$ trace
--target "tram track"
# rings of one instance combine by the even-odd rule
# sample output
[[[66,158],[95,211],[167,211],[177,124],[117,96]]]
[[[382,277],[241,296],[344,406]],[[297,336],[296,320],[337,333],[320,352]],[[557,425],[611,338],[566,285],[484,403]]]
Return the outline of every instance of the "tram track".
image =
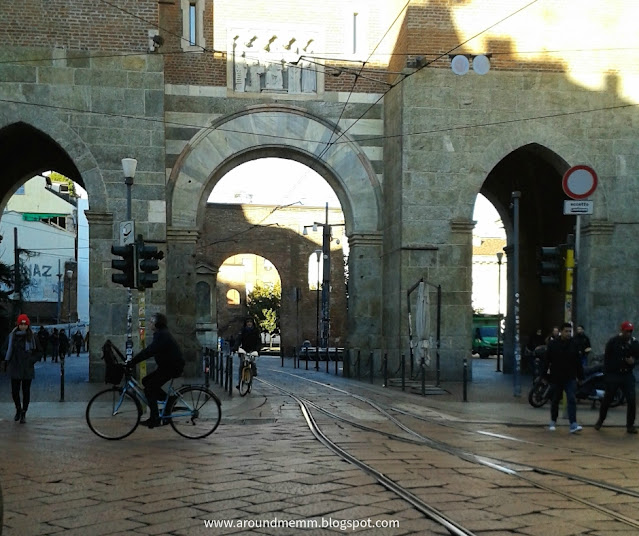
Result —
[[[639,521],[587,498],[565,491],[565,481],[572,481],[629,498],[639,498],[639,491],[574,474],[515,461],[486,456],[468,451],[424,435],[404,423],[389,412],[398,410],[392,407],[389,411],[376,402],[358,394],[349,392],[331,385],[292,374],[296,378],[302,379],[323,388],[329,388],[371,407],[386,419],[390,423],[401,430],[405,435],[400,435],[369,426],[340,415],[316,402],[303,398],[279,386],[266,382],[270,385],[294,398],[300,405],[304,404],[305,412],[312,416],[311,409],[320,412],[330,419],[367,432],[381,435],[392,441],[406,442],[440,451],[470,463],[474,463],[516,478],[530,486],[562,497],[600,512],[609,518],[639,530]],[[548,477],[560,481],[548,484],[543,481]],[[408,412],[401,411],[406,417],[421,418]],[[422,419],[438,425],[442,424],[436,420]],[[329,441],[326,435],[322,433],[324,438]]]

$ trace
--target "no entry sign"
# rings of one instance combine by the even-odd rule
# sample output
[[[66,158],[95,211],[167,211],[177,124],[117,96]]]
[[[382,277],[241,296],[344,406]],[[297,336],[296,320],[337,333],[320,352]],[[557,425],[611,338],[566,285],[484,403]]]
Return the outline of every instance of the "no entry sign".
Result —
[[[590,166],[584,165],[576,165],[567,170],[563,177],[562,183],[562,187],[564,191],[570,198],[579,200],[588,198],[596,189],[598,182],[598,178],[596,173]]]

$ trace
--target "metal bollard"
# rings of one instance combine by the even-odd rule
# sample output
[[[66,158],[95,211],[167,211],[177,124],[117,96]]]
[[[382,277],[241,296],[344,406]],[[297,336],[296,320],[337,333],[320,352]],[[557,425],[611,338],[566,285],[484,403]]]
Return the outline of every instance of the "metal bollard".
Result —
[[[339,362],[338,355],[338,350],[336,346],[335,351],[335,374],[337,377],[338,373],[338,360]]]
[[[315,357],[315,370],[318,371],[319,371],[319,348],[320,347],[316,346]]]
[[[326,373],[330,372],[329,371],[329,352],[328,345],[327,345],[325,354],[326,360]]]
[[[65,387],[65,358],[64,354],[60,356],[60,402],[64,402],[64,401],[65,393],[64,395]]]
[[[298,368],[298,361],[297,348],[294,348],[293,351],[293,365],[294,369]]]
[[[230,354],[229,359],[227,366],[227,370],[229,381],[229,397],[231,397],[232,399],[233,393],[233,356],[231,355]]]
[[[372,350],[369,355],[369,369],[370,383],[373,384],[374,382],[374,354]]]
[[[387,387],[388,375],[388,355],[389,354],[385,353],[383,359],[383,387]]]
[[[426,371],[425,362],[425,358],[423,357],[422,356],[420,364],[421,374],[421,392],[422,396],[425,396],[425,369]]]
[[[401,356],[401,379],[402,391],[405,391],[405,356],[403,353]]]
[[[350,348],[346,348],[344,349],[343,360],[344,358],[343,365],[343,377],[349,378],[351,377],[350,364]]]
[[[468,367],[467,358],[464,358],[463,363],[463,401],[467,403],[467,391],[468,371]]]
[[[306,364],[305,369],[308,370],[308,362],[309,358],[308,351],[308,347],[305,347],[305,360]]]
[[[202,356],[203,364],[203,370],[205,386],[208,388],[210,385],[210,354],[208,349],[204,347],[203,352],[203,358]]]
[[[357,374],[357,379],[360,380],[361,380],[361,358],[360,360],[361,354],[361,350],[358,349],[357,356],[356,368]]]

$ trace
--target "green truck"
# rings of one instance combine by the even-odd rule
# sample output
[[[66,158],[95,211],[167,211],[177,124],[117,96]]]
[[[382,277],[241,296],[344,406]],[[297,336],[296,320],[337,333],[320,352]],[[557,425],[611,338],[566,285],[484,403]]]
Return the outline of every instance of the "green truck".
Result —
[[[472,354],[478,354],[481,359],[487,358],[491,355],[497,355],[498,349],[498,315],[486,314],[474,314],[472,328]]]

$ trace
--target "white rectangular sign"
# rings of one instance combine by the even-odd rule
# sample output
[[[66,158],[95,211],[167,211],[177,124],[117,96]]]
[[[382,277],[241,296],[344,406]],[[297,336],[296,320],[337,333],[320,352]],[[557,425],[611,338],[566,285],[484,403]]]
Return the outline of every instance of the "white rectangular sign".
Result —
[[[589,215],[593,214],[593,201],[587,200],[564,200],[564,208],[563,215]]]
[[[134,221],[125,221],[120,223],[120,241],[119,245],[124,246],[135,243],[135,236]]]

